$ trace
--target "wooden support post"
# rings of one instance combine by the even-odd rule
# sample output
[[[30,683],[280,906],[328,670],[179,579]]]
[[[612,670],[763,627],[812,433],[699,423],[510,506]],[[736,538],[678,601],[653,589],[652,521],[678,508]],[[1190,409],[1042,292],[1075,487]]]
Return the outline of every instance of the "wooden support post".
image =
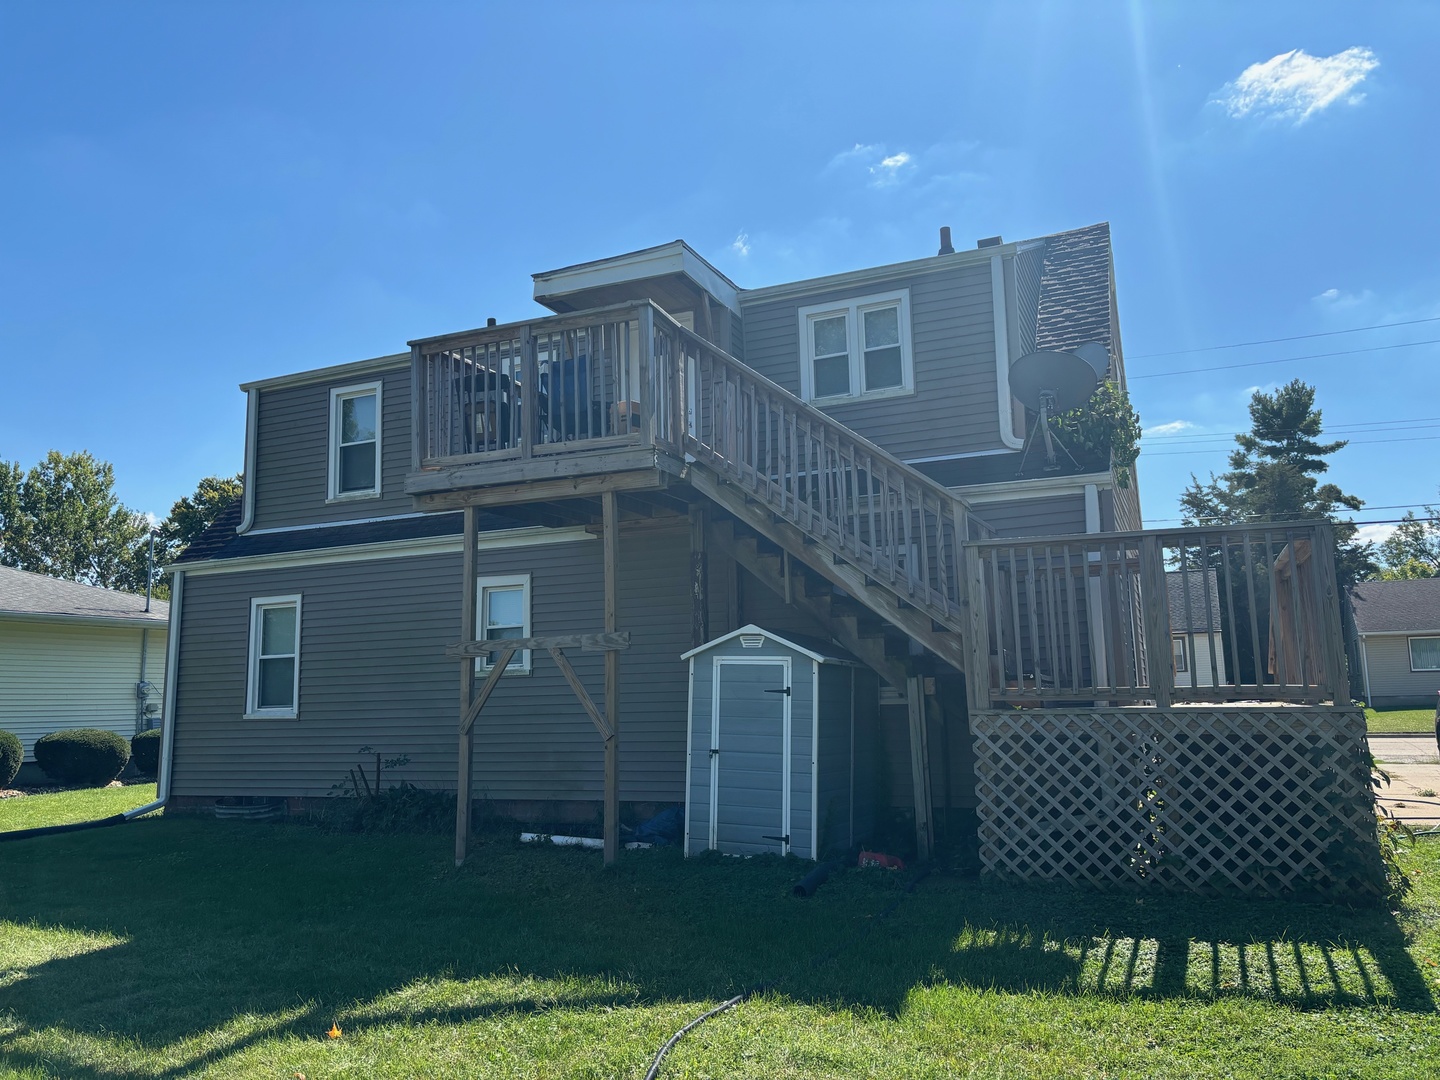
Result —
[[[929,861],[933,852],[933,830],[928,743],[922,677],[910,676],[906,684],[909,727],[910,749],[914,801],[917,853],[918,861]]]
[[[460,664],[460,732],[458,738],[457,798],[455,859],[458,868],[466,859],[470,832],[473,753],[473,722],[470,711],[475,685],[475,661],[468,659]],[[477,632],[476,606],[477,602],[477,522],[475,508],[466,506],[463,513],[462,584],[462,617],[461,640],[467,642],[474,640]]]
[[[604,742],[604,864],[611,865],[616,861],[619,845],[619,778],[618,749],[620,724],[619,711],[619,651],[606,651],[604,664],[605,680],[605,718],[612,734]],[[602,496],[604,582],[604,632],[613,634],[617,628],[618,520],[616,494],[607,490]]]
[[[710,640],[709,616],[708,553],[706,539],[708,516],[706,506],[692,504],[689,508],[692,617],[692,647],[699,647]]]

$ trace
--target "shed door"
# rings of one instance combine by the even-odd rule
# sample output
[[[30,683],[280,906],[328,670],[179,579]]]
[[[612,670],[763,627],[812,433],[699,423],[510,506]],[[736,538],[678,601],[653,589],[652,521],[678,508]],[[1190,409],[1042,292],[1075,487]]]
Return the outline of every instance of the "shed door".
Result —
[[[788,659],[748,660],[717,658],[715,677],[715,722],[712,727],[711,848],[741,854],[772,853],[785,854],[789,849],[789,791],[790,663]]]

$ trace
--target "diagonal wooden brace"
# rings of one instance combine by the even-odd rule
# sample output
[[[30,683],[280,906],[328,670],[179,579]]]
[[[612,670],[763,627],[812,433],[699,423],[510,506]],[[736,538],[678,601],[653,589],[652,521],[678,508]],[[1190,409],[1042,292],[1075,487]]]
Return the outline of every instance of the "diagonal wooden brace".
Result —
[[[474,725],[479,713],[498,684],[516,650],[513,644],[502,649],[487,679],[470,705],[460,724],[459,731],[462,735],[468,733]]]
[[[583,707],[600,733],[603,740],[607,743],[614,738],[614,731],[586,691],[562,650],[557,647],[551,647],[548,651]]]

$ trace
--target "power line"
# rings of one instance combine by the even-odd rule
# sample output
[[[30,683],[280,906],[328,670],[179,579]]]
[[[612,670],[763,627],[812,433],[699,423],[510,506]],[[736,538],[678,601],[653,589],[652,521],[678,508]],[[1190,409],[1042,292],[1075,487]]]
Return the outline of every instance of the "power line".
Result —
[[[1179,375],[1270,365],[1313,359],[1362,354],[1440,343],[1440,339],[1427,339],[1419,341],[1338,351],[1319,354],[1312,354],[1268,360],[1244,362],[1235,364],[1178,370],[1135,375],[1127,375],[1127,380],[1149,379]]]
[[[1429,418],[1415,418],[1345,424],[1325,428],[1316,438],[1326,437],[1337,432],[1358,431],[1365,433],[1380,433],[1390,431],[1421,430],[1434,426],[1435,422],[1440,422],[1440,416]],[[1228,438],[1249,432],[1232,431],[1226,432],[1199,432],[1192,434],[1180,432],[1157,434],[1144,434],[1143,438],[1152,441],[1160,440],[1185,442],[1206,439]],[[1413,428],[1401,425],[1414,425]],[[1378,429],[1373,431],[1365,429]]]
[[[1370,325],[1345,329],[1284,337],[1218,345],[1206,347],[1131,355],[1130,360],[1162,357],[1225,350],[1266,344],[1279,343],[1362,332],[1376,329],[1406,326],[1440,321],[1440,316],[1436,316],[1410,320]]]
[[[1364,510],[1403,509],[1428,508],[1432,503],[1417,503],[1415,504],[1385,504],[1363,507]],[[1407,519],[1402,518],[1368,522],[1355,522],[1355,524],[1380,524],[1401,523]],[[1151,518],[1152,521],[1180,521],[1184,519],[1176,517],[1177,518]],[[1263,518],[1250,519],[1249,523],[1264,522]]]
[[[1193,450],[1160,451],[1149,454],[1148,457],[1167,456],[1181,456],[1207,454],[1230,450],[1228,446],[1219,445],[1209,448]],[[1364,440],[1349,440],[1347,445],[1366,445],[1386,443],[1421,441],[1433,441],[1440,440],[1440,436],[1419,436],[1392,439]]]

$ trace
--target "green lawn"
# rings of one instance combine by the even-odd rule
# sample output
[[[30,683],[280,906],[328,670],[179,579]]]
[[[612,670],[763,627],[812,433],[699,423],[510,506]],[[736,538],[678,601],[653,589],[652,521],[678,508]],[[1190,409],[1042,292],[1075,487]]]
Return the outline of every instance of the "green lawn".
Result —
[[[1366,708],[1365,712],[1368,731],[1374,733],[1414,733],[1433,734],[1435,727],[1435,714],[1433,709],[1392,710],[1382,711]]]
[[[678,1025],[742,988],[766,983],[766,993],[690,1033],[668,1060],[665,1077],[1394,1077],[1440,1076],[1440,840],[1405,853],[1418,885],[1399,914],[1280,903],[1127,897],[933,875],[903,895],[903,878],[880,871],[844,871],[807,901],[788,895],[802,866],[772,858],[683,860],[673,851],[630,852],[608,873],[594,852],[525,846],[492,834],[457,872],[447,837],[329,835],[303,825],[227,822],[169,815],[118,827],[0,844],[0,1077],[461,1077],[641,1077],[654,1051]]]
[[[155,800],[156,784],[128,784],[122,787],[68,791],[45,795],[20,797],[0,800],[0,832],[50,825],[70,823],[109,817]]]

